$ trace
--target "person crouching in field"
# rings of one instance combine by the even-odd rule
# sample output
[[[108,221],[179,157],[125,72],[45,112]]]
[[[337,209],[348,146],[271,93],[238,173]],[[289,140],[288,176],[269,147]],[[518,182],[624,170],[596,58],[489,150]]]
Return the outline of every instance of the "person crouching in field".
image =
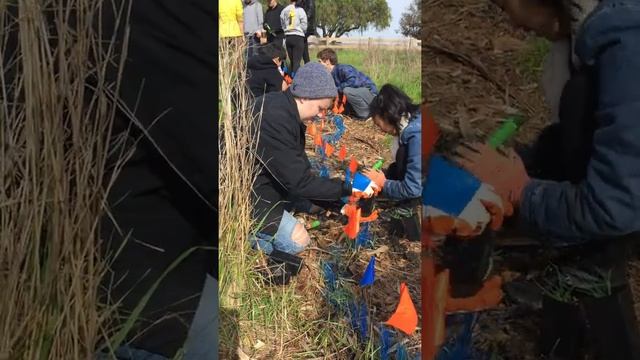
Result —
[[[419,213],[411,210],[421,205],[422,184],[421,159],[421,113],[419,105],[413,104],[408,95],[398,88],[390,84],[385,84],[380,90],[379,94],[373,99],[370,105],[370,115],[380,130],[396,138],[395,162],[390,165],[384,172],[376,170],[369,170],[363,173],[375,182],[382,190],[382,196],[392,200],[398,201],[398,207],[408,210],[413,221],[405,222],[405,233],[410,240],[420,241]],[[407,228],[413,223],[413,230]]]
[[[310,243],[310,238],[304,226],[289,212],[295,209],[310,212],[311,208],[300,208],[299,204],[309,204],[313,202],[331,202],[338,203],[342,197],[351,195],[369,197],[379,190],[376,184],[358,172],[351,183],[338,179],[323,178],[312,173],[310,163],[305,151],[306,122],[312,121],[315,116],[322,116],[331,107],[337,91],[332,77],[320,63],[309,63],[300,67],[289,89],[283,92],[270,92],[256,100],[254,112],[259,128],[259,137],[257,147],[258,174],[253,186],[253,219],[259,226],[257,234],[251,236],[252,246],[269,255],[271,260],[298,264],[293,271],[291,267],[279,268],[282,273],[276,273],[275,283],[284,283],[299,270],[301,261],[296,255],[303,251]]]
[[[280,69],[281,64],[286,60],[286,53],[283,46],[274,42],[260,47],[257,55],[250,57],[248,61],[248,76],[247,83],[253,96],[257,98],[269,92],[278,91],[284,91],[288,86]]]
[[[316,56],[319,60],[331,73],[340,94],[346,96],[347,110],[345,114],[363,120],[369,118],[369,107],[373,99],[377,94],[377,88],[374,82],[368,76],[361,72],[351,65],[344,64],[340,64],[336,53],[333,49],[327,48],[320,51]]]

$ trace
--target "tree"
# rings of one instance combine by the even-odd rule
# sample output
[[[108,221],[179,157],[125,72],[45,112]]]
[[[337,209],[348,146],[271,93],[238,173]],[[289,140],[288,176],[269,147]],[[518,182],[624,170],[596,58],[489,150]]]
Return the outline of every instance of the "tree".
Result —
[[[421,39],[421,16],[421,6],[422,0],[414,0],[414,2],[410,4],[406,11],[401,15],[400,24],[400,33],[404,36],[412,37],[417,39]]]
[[[370,28],[381,30],[390,26],[391,16],[391,11],[386,0],[316,0],[317,25],[320,30],[323,37],[339,37],[351,31],[358,30],[364,31]]]

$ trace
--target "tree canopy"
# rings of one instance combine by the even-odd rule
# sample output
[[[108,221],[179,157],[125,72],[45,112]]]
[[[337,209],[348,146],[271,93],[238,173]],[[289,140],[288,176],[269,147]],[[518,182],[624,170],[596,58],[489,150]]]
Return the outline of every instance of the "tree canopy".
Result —
[[[414,0],[409,6],[405,12],[401,15],[400,24],[400,32],[402,35],[419,39],[421,38],[421,13],[421,0]]]
[[[323,37],[339,37],[351,31],[359,30],[363,31],[372,28],[377,30],[381,30],[390,26],[391,18],[391,11],[386,0],[316,0],[317,21],[317,25],[320,30]]]

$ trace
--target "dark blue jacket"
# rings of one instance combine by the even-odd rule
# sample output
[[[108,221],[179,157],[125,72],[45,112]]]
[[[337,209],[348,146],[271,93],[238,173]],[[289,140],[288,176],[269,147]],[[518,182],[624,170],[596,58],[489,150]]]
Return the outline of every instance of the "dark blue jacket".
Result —
[[[404,128],[400,135],[400,143],[406,145],[408,150],[406,169],[403,180],[387,180],[383,188],[382,193],[385,197],[395,200],[402,200],[415,198],[419,198],[422,194],[421,149],[421,114],[418,110],[411,118],[408,125]]]
[[[640,19],[640,1],[626,1],[603,0],[590,16],[586,19],[577,38],[575,51],[582,62],[593,66],[596,74],[597,92],[597,109],[595,115],[598,126],[593,135],[593,148],[584,179],[577,184],[539,180],[532,180],[524,190],[520,206],[520,218],[547,237],[554,238],[556,243],[583,241],[621,236],[640,231]]]
[[[373,81],[366,75],[354,68],[353,66],[345,64],[336,64],[332,71],[332,74],[335,84],[339,91],[343,91],[345,87],[358,88],[366,87],[373,93],[377,95],[377,88]]]

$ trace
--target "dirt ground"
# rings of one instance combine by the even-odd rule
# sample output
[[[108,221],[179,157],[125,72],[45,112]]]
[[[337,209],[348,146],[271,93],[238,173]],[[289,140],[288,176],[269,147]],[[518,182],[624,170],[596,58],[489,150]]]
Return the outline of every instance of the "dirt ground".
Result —
[[[323,271],[321,265],[323,261],[333,260],[341,266],[346,268],[348,274],[342,279],[356,298],[366,299],[369,312],[370,333],[383,322],[387,320],[395,310],[399,299],[399,289],[401,281],[406,283],[416,309],[420,315],[421,292],[420,285],[420,243],[411,241],[392,234],[389,222],[384,220],[384,216],[371,224],[374,242],[371,248],[361,248],[357,251],[353,250],[353,241],[342,237],[344,225],[336,218],[329,216],[319,228],[310,230],[312,241],[311,249],[303,254],[307,267],[301,274],[297,283],[300,288],[298,293],[305,294],[305,300],[310,306],[322,310],[317,312],[316,316],[334,321],[348,321],[339,314],[333,313],[323,297],[324,287]],[[347,160],[353,154],[361,167],[370,167],[379,159],[385,159],[385,167],[390,164],[389,140],[371,121],[357,121],[345,118],[346,132],[339,144],[347,147]],[[375,284],[363,292],[357,285],[372,255],[376,255]],[[420,352],[420,327],[410,336],[402,335],[401,338],[410,354],[414,356]],[[331,171],[331,177],[344,177],[344,164],[339,164],[335,154],[327,163]],[[307,152],[311,160],[315,158],[312,139],[307,135]],[[309,224],[318,217],[312,215],[296,214]],[[382,214],[388,209],[389,205],[382,202],[375,204]],[[354,354],[344,354],[344,359],[351,359]],[[376,338],[374,348],[379,346],[380,342]],[[320,301],[326,306],[318,306]],[[356,341],[355,334],[352,341]]]
[[[534,35],[513,28],[508,19],[499,8],[488,0],[423,0],[423,94],[443,134],[437,150],[446,152],[464,140],[481,140],[498,127],[501,119],[514,110],[524,114],[527,121],[519,131],[515,141],[521,143],[531,143],[548,121],[549,111],[544,102],[538,76],[532,76],[520,66],[530,47]],[[540,311],[528,310],[509,304],[507,300],[498,308],[480,314],[474,340],[479,347],[503,359],[537,359],[536,342],[539,336]],[[508,280],[526,274],[507,267],[509,263],[517,262],[517,257],[536,257],[525,249],[497,248],[501,255],[495,258],[494,272],[502,274]],[[630,264],[631,284],[636,300],[636,314],[640,308],[638,300],[640,272],[640,262],[634,261]]]

